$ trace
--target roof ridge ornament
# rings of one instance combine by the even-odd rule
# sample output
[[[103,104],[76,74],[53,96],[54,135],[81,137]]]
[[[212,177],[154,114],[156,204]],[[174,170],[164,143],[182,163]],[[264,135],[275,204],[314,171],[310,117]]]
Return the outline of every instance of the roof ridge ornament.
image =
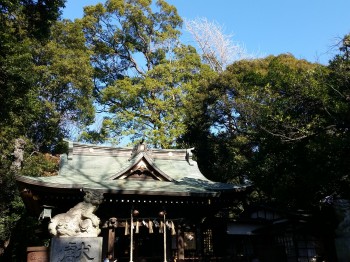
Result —
[[[186,149],[186,159],[189,164],[189,165],[193,166],[194,164],[194,162],[192,158],[193,156],[193,152],[191,151],[195,149],[194,147],[192,148]]]
[[[68,160],[72,160],[73,158],[73,150],[74,146],[72,141],[68,141],[68,155],[67,153],[68,157]]]
[[[133,158],[141,152],[143,152],[147,153],[151,151],[146,142],[145,143],[143,138],[140,142],[141,143],[136,144],[133,149],[131,153],[131,156],[129,160],[133,159]]]

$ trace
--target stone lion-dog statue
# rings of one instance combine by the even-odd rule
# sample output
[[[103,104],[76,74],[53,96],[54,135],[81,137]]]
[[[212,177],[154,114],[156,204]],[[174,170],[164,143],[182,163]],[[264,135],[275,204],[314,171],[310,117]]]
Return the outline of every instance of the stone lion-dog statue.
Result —
[[[101,231],[99,227],[100,220],[94,213],[103,200],[103,194],[90,191],[85,191],[84,201],[79,203],[75,206],[65,213],[58,214],[51,219],[48,228],[51,235],[58,237],[70,237],[74,236],[83,237],[97,237]]]

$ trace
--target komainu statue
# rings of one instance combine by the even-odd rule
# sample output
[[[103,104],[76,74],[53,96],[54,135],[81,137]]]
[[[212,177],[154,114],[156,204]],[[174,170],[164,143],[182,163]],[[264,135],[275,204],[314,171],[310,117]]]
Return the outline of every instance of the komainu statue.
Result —
[[[100,220],[94,213],[103,200],[103,194],[98,193],[90,191],[85,191],[84,201],[79,203],[68,211],[68,212],[56,215],[51,220],[48,227],[50,234],[57,237],[73,237],[71,236],[80,237],[97,237],[101,231],[99,227]]]

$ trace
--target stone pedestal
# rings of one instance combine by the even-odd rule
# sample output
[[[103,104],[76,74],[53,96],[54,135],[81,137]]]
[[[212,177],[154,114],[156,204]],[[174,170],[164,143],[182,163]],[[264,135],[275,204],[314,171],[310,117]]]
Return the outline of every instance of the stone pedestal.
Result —
[[[350,200],[346,199],[336,199],[333,204],[336,212],[338,221],[338,225],[335,231],[336,235],[335,240],[335,245],[338,261],[339,262],[350,262]]]
[[[49,262],[49,248],[44,246],[39,246],[41,247],[27,247],[27,262]]]
[[[62,237],[58,238],[52,238],[51,243],[50,262],[68,261],[85,261],[98,262],[102,261],[102,237]]]
[[[335,240],[335,245],[337,254],[338,262],[349,262],[350,260],[350,237],[337,237]]]

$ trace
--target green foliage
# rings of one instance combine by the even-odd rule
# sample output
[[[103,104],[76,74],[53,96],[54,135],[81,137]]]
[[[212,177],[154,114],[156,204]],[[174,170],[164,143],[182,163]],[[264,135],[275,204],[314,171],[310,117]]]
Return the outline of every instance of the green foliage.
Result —
[[[52,28],[52,32],[46,44],[39,46],[35,51],[36,66],[34,68],[38,77],[38,81],[36,87],[37,91],[36,95],[41,98],[37,102],[40,109],[38,113],[44,121],[37,123],[31,135],[36,141],[46,142],[52,145],[55,138],[58,142],[69,135],[68,131],[71,124],[81,127],[92,123],[94,119],[94,111],[92,95],[93,89],[92,78],[93,70],[90,64],[90,56],[91,54],[85,45],[85,40],[81,24],[77,22],[74,23],[68,20],[64,20],[55,24]],[[44,132],[37,132],[42,129]]]
[[[282,55],[275,58],[267,58],[268,64],[265,69],[266,73],[257,72],[253,69],[245,73],[244,78],[240,80],[243,86],[237,91],[239,97],[242,97],[242,106],[238,105],[238,112],[255,124],[259,125],[259,128],[268,132],[286,142],[303,139],[315,134],[316,130],[325,125],[321,116],[324,112],[324,106],[328,97],[325,97],[325,85],[323,84],[321,76],[326,73],[324,68],[318,65],[314,65],[303,60],[299,60],[287,55]],[[236,70],[233,67],[227,70],[236,75]]]
[[[18,34],[18,32],[25,32],[30,38],[34,38],[40,40],[45,40],[49,34],[51,25],[59,18],[60,14],[60,8],[64,7],[65,0],[43,0],[39,1],[31,0],[3,0],[0,4],[0,11],[2,19],[2,25],[7,24],[7,25],[11,24],[11,30],[16,30]]]
[[[1,258],[0,256],[0,261],[27,261],[27,252],[26,254],[27,247],[40,246],[48,246],[50,242],[50,236],[47,230],[47,220],[38,221],[37,217],[30,216],[28,213],[24,212],[19,219],[16,224],[12,229],[11,235],[11,240],[5,254]]]
[[[92,69],[89,63],[89,53],[85,47],[84,37],[78,24],[65,21],[55,25],[48,40],[42,44],[35,39],[24,35],[22,39],[18,39],[6,27],[2,40],[3,47],[0,62],[1,71],[0,76],[0,83],[3,88],[0,91],[0,98],[2,105],[0,112],[0,119],[2,123],[1,131],[3,139],[8,136],[14,138],[22,136],[28,137],[36,146],[37,150],[50,151],[60,147],[60,142],[67,134],[68,129],[66,123],[72,122],[80,124],[90,124],[93,118],[94,110],[92,103],[92,83],[91,79]]]
[[[2,193],[0,197],[0,256],[7,242],[13,235],[12,229],[23,214],[23,204],[19,196],[15,181],[14,174],[35,175],[53,175],[57,170],[57,160],[51,158],[42,152],[63,152],[65,145],[62,140],[69,133],[69,124],[85,125],[91,123],[94,113],[94,109],[92,105],[92,94],[93,88],[91,76],[93,72],[89,58],[90,54],[85,45],[85,40],[81,24],[67,21],[56,22],[60,14],[60,8],[64,6],[64,0],[47,1],[1,1],[0,6],[0,111],[0,189]],[[23,138],[26,142],[23,166],[21,171],[10,169],[13,159],[14,141],[18,138]]]
[[[200,74],[205,68],[201,63],[198,55],[192,47],[178,44],[179,28],[182,22],[175,8],[164,1],[157,1],[156,5],[152,5],[152,1],[109,1],[104,5],[100,4],[93,6],[86,7],[83,22],[88,45],[93,52],[92,61],[95,68],[95,93],[101,109],[106,114],[100,133],[89,130],[85,131],[84,139],[100,141],[109,137],[115,140],[122,136],[129,136],[133,141],[144,137],[152,146],[167,148],[176,146],[176,139],[185,132],[184,117],[186,113],[186,106],[189,102],[191,95],[197,91]]]
[[[196,144],[198,161],[203,173],[217,180],[243,182],[245,177],[249,177],[257,188],[259,201],[268,201],[284,207],[297,208],[310,208],[318,205],[323,198],[332,194],[347,196],[349,191],[348,176],[350,169],[347,161],[350,150],[348,126],[349,106],[346,96],[349,87],[344,69],[348,62],[345,54],[338,57],[327,67],[296,59],[290,55],[271,56],[263,59],[240,61],[233,64],[213,82],[206,87],[208,96],[198,101],[201,114],[197,114],[197,122],[192,120],[188,122],[188,132],[184,139]]]
[[[157,1],[156,5],[158,10],[153,11],[151,5],[151,1],[110,0],[105,5],[99,4],[92,6],[85,7],[85,14],[83,19],[84,29],[89,47],[93,50],[94,54],[92,60],[96,70],[96,78],[99,82],[98,84],[103,87],[113,83],[118,79],[130,74],[143,75],[149,70],[162,61],[173,41],[176,41],[180,33],[178,29],[182,22],[174,7],[163,1]],[[142,64],[138,61],[142,60]]]
[[[109,112],[115,114],[115,119],[119,122],[109,121],[114,130],[123,130],[123,134],[128,135],[132,135],[136,138],[145,136],[152,145],[164,148],[174,146],[177,138],[185,131],[184,121],[183,120],[186,113],[186,104],[189,98],[195,89],[193,82],[199,79],[199,75],[190,73],[194,70],[201,71],[201,65],[199,57],[187,47],[183,47],[176,50],[176,61],[157,65],[152,69],[148,71],[144,78],[136,80],[131,78],[126,78],[116,81],[115,84],[107,87],[102,91],[102,103],[111,104],[109,108]]]
[[[22,201],[17,191],[17,189],[13,175],[11,172],[7,172],[7,174],[2,176],[1,186],[0,203],[0,222],[1,220],[0,227],[0,242],[3,242],[11,236],[11,229],[15,226],[18,219],[20,219],[21,215],[24,210],[24,206]]]
[[[86,50],[83,36],[80,31],[80,39],[76,29],[68,31],[59,35],[59,27],[52,33],[48,30],[55,21],[59,14],[59,7],[63,6],[63,1],[48,1],[51,3],[26,1],[24,2],[5,3],[1,5],[0,56],[0,83],[2,87],[0,91],[0,101],[2,105],[0,110],[1,132],[3,139],[12,138],[23,136],[30,138],[36,145],[38,149],[46,151],[52,150],[66,134],[63,122],[71,119],[75,120],[79,117],[86,117],[87,113],[83,116],[78,114],[78,110],[92,113],[91,99],[89,100],[88,90],[92,91],[92,84],[87,82],[92,71],[88,72],[86,68],[89,63],[89,54]],[[69,49],[71,53],[80,48],[86,59],[82,60],[83,55],[65,55]],[[60,57],[54,57],[53,47],[56,47],[56,54],[61,53]],[[73,71],[69,65],[74,64],[79,70]],[[68,98],[74,95],[75,102]],[[85,99],[77,100],[79,95]],[[53,46],[52,41],[56,41],[57,45]],[[73,34],[77,40],[73,43]],[[66,74],[62,80],[61,74]],[[40,32],[40,36],[34,32]],[[79,89],[85,91],[79,93]],[[55,137],[56,141],[51,140]],[[80,78],[76,78],[79,74]]]
[[[57,156],[53,156],[49,154],[48,153],[44,154],[37,152],[35,152],[30,155],[25,157],[25,162],[24,160],[23,166],[20,172],[21,175],[31,176],[35,177],[40,176],[53,176],[58,174],[59,164],[59,157]]]
[[[10,239],[12,229],[20,218],[24,207],[19,195],[15,182],[14,175],[10,168],[12,161],[13,144],[15,138],[25,137],[36,124],[38,119],[45,120],[36,114],[40,108],[38,101],[38,96],[35,86],[37,77],[34,71],[35,62],[33,58],[33,51],[37,43],[47,37],[49,25],[59,16],[58,7],[63,5],[63,1],[42,1],[38,2],[26,1],[2,1],[0,4],[0,87],[0,120],[1,124],[0,129],[0,188],[1,192],[0,197],[0,253],[2,253],[6,242]],[[42,15],[46,16],[45,20]]]

